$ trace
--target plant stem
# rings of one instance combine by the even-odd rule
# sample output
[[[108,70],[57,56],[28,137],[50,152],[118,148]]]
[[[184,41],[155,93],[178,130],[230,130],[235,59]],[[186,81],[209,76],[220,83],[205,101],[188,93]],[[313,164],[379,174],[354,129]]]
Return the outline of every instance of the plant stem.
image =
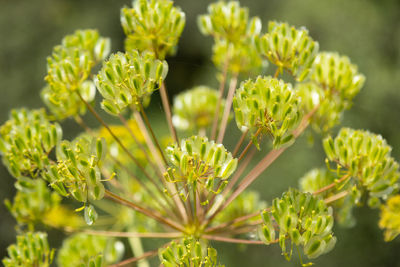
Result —
[[[242,222],[260,215],[260,212],[257,212],[249,214],[239,217],[236,218],[231,221],[212,227],[209,228],[204,232],[209,233],[214,232],[218,230],[220,230],[237,223]]]
[[[226,237],[210,235],[202,235],[203,238],[210,240],[218,241],[223,242],[231,243],[246,244],[261,245],[265,245],[265,243],[264,242],[259,240],[255,240],[239,239]]]
[[[279,75],[281,71],[281,67],[277,67],[276,71],[274,75],[274,78],[278,78]]]
[[[174,229],[184,233],[185,229],[180,225],[175,222],[163,217],[155,212],[156,211],[151,211],[144,208],[127,200],[122,198],[115,194],[107,190],[105,192],[105,197],[115,202],[120,204],[131,208],[137,211],[142,213],[147,216],[156,220]]]
[[[343,191],[339,193],[332,196],[328,198],[324,199],[325,204],[329,204],[342,198],[348,195],[350,193],[347,191]]]
[[[238,162],[240,162],[246,154],[249,149],[253,143],[253,139],[251,139],[241,154],[238,159]],[[261,133],[262,129],[263,128],[258,128],[258,129],[254,135],[254,138],[257,138],[260,133]]]
[[[154,142],[156,145],[158,149],[160,154],[161,154],[164,164],[167,165],[167,161],[165,157],[162,149],[157,139],[149,121],[147,116],[141,103],[139,103],[140,107],[140,112],[143,118],[146,125],[149,130]]]
[[[235,147],[233,152],[232,155],[233,157],[237,157],[236,156],[247,135],[249,131],[249,129],[248,129],[244,132],[243,132],[241,136],[239,141]]]
[[[160,89],[160,93],[162,102],[169,128],[171,135],[179,147],[179,142],[176,131],[173,125],[172,120],[172,115],[170,105],[166,88],[164,82],[162,82]]]
[[[158,249],[150,251],[143,253],[141,256],[137,257],[133,257],[120,262],[115,264],[109,265],[109,267],[117,267],[128,266],[132,266],[132,264],[138,261],[142,260],[146,258],[152,257],[158,254]]]
[[[165,185],[165,180],[163,176],[163,174],[165,171],[165,166],[163,165],[163,161],[160,156],[158,151],[152,141],[149,134],[144,122],[139,112],[135,111],[133,113],[134,118],[137,123],[140,130],[145,140],[146,144],[150,151],[158,167],[158,171],[160,175],[160,178],[163,182]]]
[[[178,232],[154,233],[148,233],[128,232],[104,231],[98,230],[97,230],[82,230],[84,231],[79,231],[79,233],[84,233],[84,234],[101,236],[118,237],[124,237],[129,238],[133,237],[146,238],[156,238],[165,239],[178,238],[182,236],[182,233]],[[68,229],[67,232],[69,232]]]
[[[318,191],[313,192],[314,195],[317,195],[330,189],[335,187],[335,186],[349,178],[351,177],[349,176],[351,175],[347,174],[341,177],[341,178],[330,184],[317,190]]]
[[[215,140],[215,139],[217,132],[217,127],[218,125],[220,108],[224,92],[225,85],[228,72],[229,62],[229,57],[227,57],[225,61],[222,78],[219,87],[219,94],[217,102],[216,109],[214,114],[214,118],[212,126],[211,140]]]
[[[227,97],[225,104],[225,107],[218,134],[217,143],[222,143],[225,133],[228,122],[229,115],[231,110],[232,103],[238,79],[238,73],[234,73],[232,78],[230,82],[229,89]]]

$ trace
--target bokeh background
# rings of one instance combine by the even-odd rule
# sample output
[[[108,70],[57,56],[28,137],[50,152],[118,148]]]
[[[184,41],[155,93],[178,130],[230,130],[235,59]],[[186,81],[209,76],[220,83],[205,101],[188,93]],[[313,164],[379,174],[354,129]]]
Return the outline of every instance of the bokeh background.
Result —
[[[293,25],[307,27],[314,38],[319,41],[321,50],[338,52],[349,56],[367,78],[365,86],[355,100],[353,108],[345,114],[342,125],[360,129],[367,129],[383,135],[393,147],[393,156],[400,161],[400,0],[242,0],[241,4],[249,7],[251,16],[259,15],[265,26],[268,20],[286,21]],[[124,5],[130,4],[130,0],[0,0],[0,124],[5,121],[11,108],[20,107],[38,108],[42,106],[39,94],[46,71],[46,58],[51,52],[52,47],[60,42],[63,36],[79,28],[97,28],[103,36],[112,37],[112,51],[121,50],[124,36],[119,22],[119,9]],[[357,226],[351,229],[334,229],[339,240],[334,250],[314,261],[317,266],[367,266],[382,267],[400,266],[400,237],[390,243],[383,242],[382,232],[377,226],[379,211],[366,208],[358,208],[355,213],[358,221]],[[175,4],[182,7],[187,17],[187,23],[176,56],[167,60],[170,66],[167,83],[171,96],[185,89],[202,84],[216,86],[215,69],[210,59],[212,39],[200,35],[196,22],[197,15],[205,13],[209,0],[177,0]],[[252,187],[260,192],[262,199],[268,200],[278,196],[290,186],[297,186],[298,178],[310,169],[324,165],[324,155],[318,136],[314,140],[314,146],[309,146],[306,134],[276,162],[268,170]],[[289,264],[281,255],[279,247],[247,247],[212,243],[218,249],[221,260],[228,266],[300,266],[295,256]],[[0,258],[5,257],[6,247],[15,241],[14,221],[2,203],[5,198],[12,198],[14,194],[13,179],[1,165],[0,173]],[[159,130],[165,127],[157,94],[152,101],[149,112],[152,119],[159,124]],[[66,137],[73,137],[79,130],[73,122],[68,120],[63,123]],[[240,133],[232,122],[227,141],[231,146]],[[50,233],[52,246],[60,245],[60,232]],[[92,125],[96,125],[89,115],[87,119]]]

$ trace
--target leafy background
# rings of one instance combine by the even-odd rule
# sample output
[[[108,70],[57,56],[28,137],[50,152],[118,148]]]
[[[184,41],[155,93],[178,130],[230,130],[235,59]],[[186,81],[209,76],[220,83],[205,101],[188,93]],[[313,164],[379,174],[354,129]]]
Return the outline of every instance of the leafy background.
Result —
[[[258,0],[242,0],[241,4],[249,7],[251,16],[260,16],[265,26],[268,20],[286,21],[293,25],[307,27],[314,38],[319,41],[321,50],[336,51],[349,56],[367,78],[366,84],[355,100],[353,108],[346,113],[342,125],[362,129],[367,129],[383,135],[393,147],[393,156],[400,161],[400,1],[396,0]],[[37,108],[42,106],[39,93],[44,84],[43,78],[46,72],[46,56],[50,54],[53,46],[59,43],[63,36],[79,28],[97,28],[103,36],[112,37],[112,51],[122,50],[123,33],[119,23],[119,8],[131,2],[126,0],[100,0],[96,1],[82,0],[0,0],[0,123],[6,121],[10,108],[21,107]],[[400,266],[400,243],[398,239],[390,243],[384,243],[381,230],[377,227],[378,211],[360,208],[355,211],[358,223],[353,229],[335,229],[338,239],[336,247],[332,252],[315,260],[317,266]],[[201,36],[196,23],[197,14],[206,13],[206,7],[212,1],[177,0],[175,4],[182,7],[187,17],[187,24],[181,39],[177,55],[168,60],[170,67],[167,83],[171,96],[195,85],[205,84],[216,87],[215,69],[210,60],[212,39]],[[309,146],[306,134],[276,162],[267,171],[253,186],[266,201],[278,196],[290,186],[297,186],[297,180],[309,169],[323,165],[324,156],[319,137],[315,137],[313,147]],[[298,266],[296,257],[288,264],[281,255],[279,247],[246,247],[234,245],[222,245],[216,243],[222,262],[229,266]],[[4,257],[7,246],[15,240],[14,221],[3,205],[0,205],[0,258]],[[9,176],[5,168],[0,166],[0,200],[14,197],[13,178]],[[149,113],[161,131],[166,128],[157,94],[153,99]],[[79,130],[73,122],[68,120],[63,123],[66,138],[72,138]],[[233,122],[228,131],[227,143],[232,145],[240,134]],[[50,232],[50,245],[58,246],[62,237],[61,232]],[[95,126],[89,114],[86,119]]]

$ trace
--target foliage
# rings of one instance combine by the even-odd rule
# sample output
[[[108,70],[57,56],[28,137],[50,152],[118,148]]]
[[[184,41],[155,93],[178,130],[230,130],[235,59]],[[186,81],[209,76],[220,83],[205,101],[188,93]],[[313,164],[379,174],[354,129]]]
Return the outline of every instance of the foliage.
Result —
[[[382,215],[379,226],[385,230],[385,240],[390,241],[398,235],[398,211],[399,165],[391,155],[391,148],[382,137],[363,130],[341,129],[335,139],[331,137],[333,130],[362,87],[365,79],[348,57],[332,52],[319,52],[319,46],[304,27],[295,27],[286,23],[270,22],[264,34],[258,17],[249,18],[249,10],[235,1],[228,2],[220,1],[209,6],[208,13],[197,18],[201,33],[214,37],[213,58],[220,84],[219,92],[206,86],[197,86],[177,96],[171,111],[165,80],[169,69],[165,56],[174,54],[185,23],[185,14],[169,0],[134,0],[131,8],[125,7],[121,10],[121,23],[126,35],[125,52],[115,52],[109,58],[110,42],[95,30],[79,30],[63,39],[48,59],[47,85],[42,92],[42,99],[52,115],[43,110],[13,110],[8,121],[0,128],[0,150],[4,163],[16,180],[17,193],[13,202],[5,202],[18,224],[17,228],[22,234],[9,249],[9,257],[2,260],[6,266],[49,266],[53,257],[44,233],[32,233],[38,224],[73,233],[64,242],[57,255],[58,266],[105,266],[121,261],[124,254],[124,246],[116,238],[126,238],[133,255],[121,263],[149,266],[147,258],[158,254],[163,266],[220,266],[216,250],[208,245],[210,241],[246,244],[279,244],[285,257],[290,260],[294,245],[311,260],[330,251],[335,246],[336,238],[332,230],[335,220],[344,226],[354,226],[353,209],[367,201],[370,207],[381,207]],[[313,169],[300,179],[300,191],[292,188],[273,200],[271,206],[265,207],[263,196],[246,190],[310,125],[324,136],[323,146],[327,156],[327,168]],[[146,115],[146,108],[153,93],[159,90],[170,134],[163,142],[157,130]],[[57,121],[73,118],[86,131],[71,140],[62,140],[62,130]],[[223,140],[233,107],[236,125],[243,134],[233,148]],[[122,123],[109,124],[97,111],[95,93],[97,87],[102,97],[101,108]],[[144,252],[143,238],[170,239],[156,250]],[[89,128],[82,116],[88,109],[101,125],[98,129]],[[79,203],[74,212],[65,205],[66,198]],[[76,212],[82,211],[86,225],[82,224]],[[263,158],[258,162],[252,162],[257,152]],[[102,64],[96,76],[95,64]],[[230,87],[225,98],[226,83]],[[266,70],[266,59],[271,65]],[[175,127],[182,131],[177,134]]]

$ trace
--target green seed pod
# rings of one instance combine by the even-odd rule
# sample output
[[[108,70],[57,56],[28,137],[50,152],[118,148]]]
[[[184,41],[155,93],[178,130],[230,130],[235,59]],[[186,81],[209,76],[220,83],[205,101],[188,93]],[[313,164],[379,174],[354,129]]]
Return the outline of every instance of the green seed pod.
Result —
[[[151,48],[159,59],[164,59],[167,55],[171,55],[175,54],[177,43],[185,25],[185,15],[179,7],[174,7],[172,1],[168,0],[134,0],[132,4],[132,8],[125,7],[121,9],[121,24],[126,35],[125,48],[128,52],[137,49],[142,52]]]
[[[327,207],[323,200],[317,198],[311,194],[300,192],[294,189],[290,189],[282,195],[282,198],[277,198],[273,200],[273,204],[270,210],[265,210],[263,213],[264,222],[260,232],[260,237],[266,244],[270,244],[275,241],[275,231],[279,236],[279,243],[282,249],[282,253],[290,256],[292,252],[286,252],[286,240],[289,239],[291,243],[303,247],[304,253],[310,258],[314,258],[329,251],[333,248],[332,239],[336,240],[333,236],[332,230],[333,224],[332,209]],[[274,219],[278,227],[276,230],[267,215]]]
[[[261,22],[258,17],[254,17],[249,22],[248,12],[247,8],[240,7],[240,3],[236,1],[225,2],[221,1],[209,5],[208,10],[209,14],[205,15],[199,16],[198,23],[200,30],[204,35],[211,35],[215,38],[215,43],[213,47],[213,62],[219,69],[223,70],[228,61],[228,70],[234,73],[255,73],[259,72],[264,63],[254,44],[253,40],[261,32]]]
[[[385,199],[394,192],[396,192],[398,187],[398,182],[400,175],[399,164],[390,156],[391,148],[381,136],[373,134],[367,131],[355,130],[348,128],[342,128],[335,139],[328,137],[324,140],[324,147],[330,161],[337,165],[344,172],[346,172],[358,182],[356,184],[359,191],[367,190],[370,197],[380,198]],[[355,168],[353,162],[359,162]]]
[[[54,253],[54,249],[50,249],[48,243],[47,238],[47,234],[40,232],[29,232],[23,235],[18,235],[16,244],[11,245],[7,248],[8,252],[8,257],[4,258],[2,261],[5,267],[36,267],[34,266],[49,267],[53,261]]]
[[[256,39],[256,46],[259,50],[269,61],[280,69],[284,69],[294,76],[298,81],[302,81],[308,77],[312,67],[312,65],[317,55],[319,47],[318,43],[311,38],[305,28],[296,29],[295,27],[291,26],[286,23],[282,23],[271,21],[268,25],[268,33]]]
[[[86,109],[85,105],[76,92],[80,94],[85,101],[90,102],[94,99],[95,93],[95,87],[92,81],[87,80],[91,72],[92,67],[106,57],[110,50],[110,43],[109,39],[101,37],[96,30],[77,30],[73,35],[68,35],[62,40],[62,44],[54,47],[52,55],[47,60],[47,65],[48,73],[45,79],[49,84],[42,90],[41,95],[42,99],[51,111],[58,119],[62,119],[79,114],[83,114]]]
[[[178,171],[175,173],[174,177],[170,177],[171,172],[166,172],[165,174],[168,178],[169,181],[183,181],[188,184],[193,184],[195,182],[205,186],[210,179],[221,179],[223,180],[228,179],[235,170],[237,165],[237,160],[232,157],[231,153],[226,150],[221,144],[215,144],[214,141],[210,141],[205,137],[194,136],[182,140],[180,147],[175,144],[169,145],[166,149],[166,154],[167,158]],[[213,192],[218,191],[218,188],[216,188]]]
[[[85,202],[88,201],[87,196],[95,200],[102,199],[104,194],[104,187],[101,181],[101,175],[99,167],[106,150],[105,145],[105,141],[100,139],[101,138],[96,139],[83,135],[70,142],[65,140],[61,142],[57,148],[57,166],[49,170],[46,174],[46,179],[55,190],[59,191],[60,187],[64,189],[67,188],[69,193],[77,200],[81,202]]]
[[[61,267],[74,266],[82,266],[80,265],[89,266],[91,264],[96,267],[103,267],[119,261],[122,257],[124,253],[124,247],[123,243],[114,239],[100,236],[96,236],[81,234],[76,234],[65,239],[57,255],[57,265]],[[75,252],[79,251],[79,253]]]
[[[118,115],[127,107],[131,105],[136,106],[140,103],[144,102],[145,98],[151,95],[153,91],[157,90],[161,83],[166,77],[168,70],[168,66],[166,62],[155,59],[154,54],[147,52],[140,54],[136,49],[126,53],[119,53],[111,55],[109,59],[103,63],[103,67],[99,72],[95,79],[96,86],[103,97],[102,106],[104,110],[113,115]],[[136,108],[140,109],[140,105]]]
[[[217,251],[211,247],[207,247],[205,243],[198,241],[191,237],[187,237],[179,241],[179,243],[174,241],[167,247],[159,250],[159,258],[162,265],[166,267],[185,266],[191,266],[214,267],[224,267],[224,265],[219,264],[217,258]]]
[[[198,86],[177,95],[174,99],[172,120],[174,125],[177,129],[188,131],[197,131],[200,129],[205,129],[211,126],[216,109],[218,98],[218,92],[215,90],[205,86]],[[224,110],[225,102],[223,99],[219,111],[219,118],[221,118]]]
[[[51,123],[47,115],[43,109],[29,111],[25,109],[20,109],[11,111],[10,119],[3,124],[0,129],[0,138],[1,142],[0,151],[4,164],[9,170],[12,175],[17,179],[23,176],[34,178],[40,176],[50,163],[48,155],[61,139],[62,135],[61,127],[56,123]],[[26,136],[28,132],[29,137]]]
[[[242,83],[239,89],[235,93],[233,105],[235,113],[241,119],[236,121],[239,129],[243,131],[249,129],[253,134],[258,130],[273,137],[273,143],[275,148],[290,143],[293,139],[292,134],[301,117],[301,113],[299,109],[299,104],[297,95],[292,89],[290,84],[285,83],[281,80],[269,77],[259,77],[255,81],[249,80]]]

